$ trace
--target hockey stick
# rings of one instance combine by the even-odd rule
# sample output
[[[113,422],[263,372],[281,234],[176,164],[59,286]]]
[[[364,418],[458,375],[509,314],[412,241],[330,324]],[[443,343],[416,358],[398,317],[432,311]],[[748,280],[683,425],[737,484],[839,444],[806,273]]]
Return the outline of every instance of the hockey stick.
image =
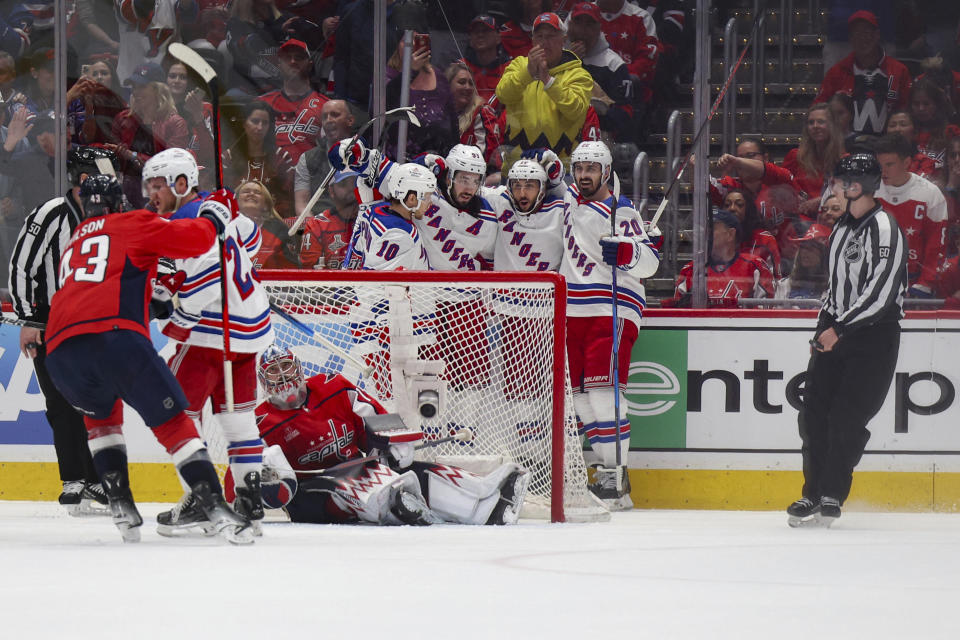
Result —
[[[25,320],[15,317],[11,317],[4,315],[0,315],[0,324],[6,324],[16,326],[38,329],[42,331],[46,329],[46,323],[37,322],[35,321]]]
[[[619,266],[612,265],[612,325],[613,330],[612,339],[612,379],[614,394],[615,431],[616,435],[615,443],[617,474],[617,490],[620,491],[622,487],[620,468],[622,464],[621,439],[619,377],[619,347],[618,330],[619,326],[617,273]],[[616,171],[612,171],[613,183],[613,201],[610,214],[611,230],[611,237],[616,238],[616,214],[621,190],[619,177]]]
[[[697,131],[678,169],[669,183],[658,208],[650,223],[651,227],[655,226],[667,207],[670,195],[678,183],[681,176],[686,169],[699,140],[708,128],[710,123],[718,110],[721,103],[733,81],[734,77],[752,44],[757,33],[759,24],[763,18],[762,13],[755,18],[748,40],[745,45],[722,87],[706,118]]]
[[[312,474],[323,475],[349,468],[382,458],[382,452],[374,455],[369,455],[358,458],[352,459],[324,469],[314,470],[295,470],[295,474]],[[454,435],[434,440],[430,440],[416,446],[414,449],[418,451],[423,449],[432,448],[448,442],[468,442],[472,440],[474,436],[473,432],[468,428],[461,428]]]
[[[333,352],[336,356],[341,357],[360,370],[362,377],[367,377],[373,372],[373,368],[350,355],[345,350],[315,331],[311,328],[297,319],[277,304],[271,301],[269,304],[270,309],[297,329],[314,339]]]
[[[405,117],[415,126],[420,127],[420,122],[414,112],[414,106],[400,107],[385,112],[373,118],[363,125],[348,143],[348,147],[353,145],[369,128],[377,120],[384,118],[386,125]],[[329,172],[310,198],[297,218],[288,230],[288,237],[295,235],[316,203],[325,191],[336,172],[332,167]]]
[[[168,48],[170,54],[200,76],[207,85],[211,99],[215,158],[215,183],[218,190],[223,188],[223,175],[221,151],[219,102],[219,86],[216,72],[202,57],[189,47],[181,43],[171,43]],[[227,274],[227,264],[225,246],[225,228],[218,233],[220,273],[221,312],[221,326],[223,337],[224,398],[227,412],[234,412],[234,400],[232,366],[233,357],[230,351],[230,337]]]

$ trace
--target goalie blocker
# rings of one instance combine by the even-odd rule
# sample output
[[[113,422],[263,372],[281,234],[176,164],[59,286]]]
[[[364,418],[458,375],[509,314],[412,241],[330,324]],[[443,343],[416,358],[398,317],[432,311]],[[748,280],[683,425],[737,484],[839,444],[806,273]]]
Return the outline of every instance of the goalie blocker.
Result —
[[[420,427],[410,428],[395,414],[390,414],[376,401],[341,376],[321,374],[305,380],[299,359],[288,350],[270,349],[262,356],[258,375],[267,399],[256,410],[260,432],[267,445],[261,489],[264,505],[273,508],[284,507],[294,522],[329,523],[364,522],[375,524],[430,524],[449,521],[467,524],[511,524],[517,522],[530,475],[516,463],[504,463],[484,477],[443,463],[414,462],[414,452],[423,442]],[[343,463],[361,457],[365,452],[380,453],[382,457],[352,466]],[[232,497],[232,477],[228,474],[225,482],[228,502]]]

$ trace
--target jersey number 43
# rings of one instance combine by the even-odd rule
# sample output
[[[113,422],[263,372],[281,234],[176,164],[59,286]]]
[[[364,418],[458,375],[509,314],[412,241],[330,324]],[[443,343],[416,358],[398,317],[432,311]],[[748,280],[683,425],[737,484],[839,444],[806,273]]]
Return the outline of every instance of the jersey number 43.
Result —
[[[70,266],[75,248],[71,246],[63,256],[60,263],[59,280],[59,287],[63,287],[71,276],[78,282],[102,282],[106,273],[110,246],[110,237],[106,235],[96,235],[84,239],[80,246],[80,257],[86,257],[85,265],[72,270]]]

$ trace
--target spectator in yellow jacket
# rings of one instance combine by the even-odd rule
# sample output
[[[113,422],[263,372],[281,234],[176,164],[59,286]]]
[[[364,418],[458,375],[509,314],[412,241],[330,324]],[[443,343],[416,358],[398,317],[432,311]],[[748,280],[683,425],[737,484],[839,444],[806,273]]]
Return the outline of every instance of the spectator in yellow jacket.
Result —
[[[496,89],[496,94],[505,107],[507,127],[505,143],[516,147],[509,157],[504,169],[524,151],[531,148],[546,147],[552,149],[564,160],[568,158],[584,124],[594,82],[575,54],[563,48],[565,30],[562,21],[555,13],[542,13],[533,21],[533,46],[528,55],[516,57],[507,67]]]

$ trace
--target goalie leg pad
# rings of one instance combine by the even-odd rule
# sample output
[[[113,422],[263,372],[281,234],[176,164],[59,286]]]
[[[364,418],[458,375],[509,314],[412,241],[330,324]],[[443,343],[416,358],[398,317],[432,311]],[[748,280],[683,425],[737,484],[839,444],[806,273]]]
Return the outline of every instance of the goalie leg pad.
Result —
[[[501,497],[501,488],[510,475],[516,472],[527,473],[516,463],[505,463],[486,476],[480,476],[456,467],[439,464],[429,464],[424,475],[427,483],[428,502],[431,509],[446,521],[467,524],[486,524],[500,501]]]
[[[405,491],[421,497],[420,487],[415,474],[411,472],[399,474],[383,464],[373,461],[360,469],[359,473],[354,469],[335,476],[323,476],[301,484],[300,492],[314,493],[318,492],[328,494],[336,508],[344,513],[361,521],[373,524],[394,525],[404,523],[392,512],[398,492]]]

